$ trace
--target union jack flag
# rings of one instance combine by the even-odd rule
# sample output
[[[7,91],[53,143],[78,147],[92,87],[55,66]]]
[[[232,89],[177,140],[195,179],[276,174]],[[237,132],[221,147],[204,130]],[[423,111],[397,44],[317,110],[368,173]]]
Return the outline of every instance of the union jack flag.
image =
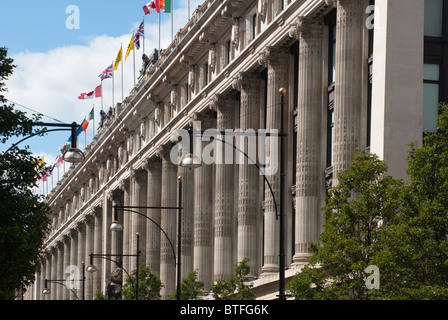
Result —
[[[139,27],[136,33],[136,34],[140,36],[144,36],[144,22],[142,22]]]
[[[113,65],[111,65],[103,71],[99,76],[101,79],[102,80],[103,80],[107,79],[112,78],[113,74]]]
[[[140,48],[140,37],[138,34],[134,36],[134,45],[137,50],[141,49]]]

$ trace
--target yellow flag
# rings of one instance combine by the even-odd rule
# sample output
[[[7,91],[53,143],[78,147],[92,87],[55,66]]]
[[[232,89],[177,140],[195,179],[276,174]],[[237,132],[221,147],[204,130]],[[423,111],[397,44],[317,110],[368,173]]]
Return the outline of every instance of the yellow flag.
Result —
[[[125,62],[127,59],[127,58],[132,50],[134,50],[134,33],[131,38],[130,42],[128,46],[125,58]]]
[[[122,47],[120,47],[120,49],[115,61],[113,69],[115,71],[117,70],[119,65],[120,61],[122,61]]]

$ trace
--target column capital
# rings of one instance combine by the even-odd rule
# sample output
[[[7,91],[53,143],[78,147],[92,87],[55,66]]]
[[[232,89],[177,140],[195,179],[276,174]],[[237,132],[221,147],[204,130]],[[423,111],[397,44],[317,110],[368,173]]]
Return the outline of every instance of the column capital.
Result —
[[[276,65],[284,65],[287,63],[286,59],[288,58],[289,52],[286,48],[268,46],[259,54],[258,63],[261,65],[265,67]]]
[[[170,156],[171,151],[172,149],[175,145],[171,143],[167,143],[169,144],[160,145],[157,149],[156,152],[156,156],[161,159],[167,161],[171,161]]]
[[[227,110],[229,106],[231,106],[236,100],[235,96],[230,94],[215,94],[210,100],[209,108],[214,111],[217,111],[223,108],[225,109],[223,110]]]
[[[259,87],[260,76],[258,74],[250,72],[240,72],[234,79],[233,84],[232,82],[232,87],[237,90],[240,91],[253,89]]]
[[[300,40],[304,38],[320,38],[323,34],[323,19],[314,17],[298,17],[295,22],[291,26],[289,32],[289,36],[296,39]]]
[[[150,157],[152,158],[148,158],[144,161],[144,165],[146,170],[151,172],[156,171],[160,171],[161,169],[161,158],[159,157]]]

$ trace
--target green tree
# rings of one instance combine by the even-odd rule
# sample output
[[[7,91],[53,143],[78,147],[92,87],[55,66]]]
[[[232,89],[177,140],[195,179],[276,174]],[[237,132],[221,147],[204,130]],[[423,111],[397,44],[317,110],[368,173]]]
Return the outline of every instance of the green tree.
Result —
[[[211,290],[213,298],[217,300],[254,300],[256,297],[255,293],[251,290],[251,285],[246,285],[246,277],[250,271],[250,267],[248,263],[249,259],[245,258],[234,266],[234,275],[231,279],[227,280],[220,280],[216,281],[216,283],[212,285]]]
[[[44,164],[40,163],[37,158],[33,157],[28,148],[22,149],[16,146],[9,151],[1,153],[0,158],[0,275],[0,299],[12,299],[17,289],[30,284],[34,279],[34,274],[39,270],[43,244],[50,226],[50,208],[43,202],[41,197],[34,194],[32,189],[36,186],[35,181],[36,177],[42,173]],[[7,57],[7,52],[6,48],[0,48],[0,141],[4,144],[14,137],[24,137],[34,132],[32,124],[41,118],[35,114],[30,120],[23,112],[14,110],[14,106],[7,101],[2,93],[6,91],[5,82],[12,74],[14,69],[13,60]]]
[[[197,300],[204,288],[204,283],[200,281],[197,280],[198,275],[196,269],[195,271],[189,272],[186,277],[182,280],[181,285],[181,300]],[[176,300],[177,298],[177,292],[174,292],[170,297],[171,300]]]
[[[401,194],[404,183],[387,174],[387,165],[375,155],[358,152],[355,156],[352,165],[338,176],[339,181],[338,185],[330,190],[326,205],[323,208],[325,220],[324,228],[318,243],[310,245],[310,250],[313,255],[310,259],[310,264],[304,267],[287,286],[289,293],[298,299],[367,299],[371,298],[372,290],[366,288],[366,274],[365,269],[372,264],[377,253],[383,250],[381,239],[382,235],[389,225],[393,224],[401,207]]]
[[[399,299],[448,299],[448,199],[447,195],[448,185],[448,108],[447,104],[441,104],[436,133],[426,133],[422,146],[418,147],[413,142],[409,151],[407,172],[409,177],[409,182],[404,191],[405,198],[398,222],[389,228],[384,239],[384,245],[387,249],[378,256],[377,263],[381,271],[381,293],[384,298]]]
[[[162,282],[156,274],[151,271],[149,266],[143,266],[143,265],[139,267],[139,281],[138,296],[139,300],[160,300],[161,298],[160,291],[163,286]],[[130,276],[126,278],[126,282],[123,286],[122,293],[123,300],[136,300],[135,291],[137,270],[133,270]]]

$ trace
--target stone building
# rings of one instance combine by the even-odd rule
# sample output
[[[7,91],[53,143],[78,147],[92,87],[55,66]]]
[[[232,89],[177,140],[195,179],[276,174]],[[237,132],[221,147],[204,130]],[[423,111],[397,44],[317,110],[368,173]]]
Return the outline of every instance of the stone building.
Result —
[[[447,93],[445,47],[445,20],[448,4],[442,0],[284,0],[205,0],[168,48],[147,66],[129,96],[105,115],[97,135],[85,151],[86,161],[72,166],[46,200],[53,209],[53,229],[46,242],[48,253],[34,284],[27,294],[29,299],[75,299],[75,295],[61,286],[52,282],[50,295],[42,295],[45,279],[67,279],[67,266],[88,266],[90,254],[123,254],[123,268],[129,272],[135,269],[137,260],[130,255],[136,252],[136,232],[140,234],[140,263],[150,266],[164,284],[161,296],[165,298],[176,290],[176,261],[167,238],[153,221],[161,227],[175,246],[182,245],[181,277],[196,269],[207,290],[215,280],[232,277],[234,264],[248,257],[251,269],[249,278],[259,299],[277,299],[279,273],[279,221],[276,215],[276,206],[280,201],[280,171],[263,176],[258,168],[247,160],[231,164],[219,163],[205,164],[194,170],[180,166],[171,157],[176,143],[172,137],[173,131],[190,128],[195,120],[201,123],[201,129],[256,131],[280,129],[281,101],[280,88],[284,88],[284,150],[266,148],[257,155],[257,161],[264,164],[267,158],[284,160],[284,242],[287,280],[293,276],[308,260],[308,244],[318,239],[323,223],[321,209],[328,189],[337,183],[337,174],[349,166],[357,148],[377,154],[388,163],[392,175],[404,179],[408,142],[421,142],[424,129],[434,130],[438,101],[444,100]],[[121,232],[110,231],[115,205],[172,207],[178,204],[178,176],[182,177],[182,205],[181,244],[177,243],[177,212],[165,209],[134,209],[140,213],[120,212],[119,219],[124,226]],[[109,283],[116,264],[110,260],[97,258],[94,262],[98,272],[86,275],[85,298],[91,299]],[[213,142],[204,138],[197,150],[207,150]],[[259,139],[255,145],[263,150]]]

